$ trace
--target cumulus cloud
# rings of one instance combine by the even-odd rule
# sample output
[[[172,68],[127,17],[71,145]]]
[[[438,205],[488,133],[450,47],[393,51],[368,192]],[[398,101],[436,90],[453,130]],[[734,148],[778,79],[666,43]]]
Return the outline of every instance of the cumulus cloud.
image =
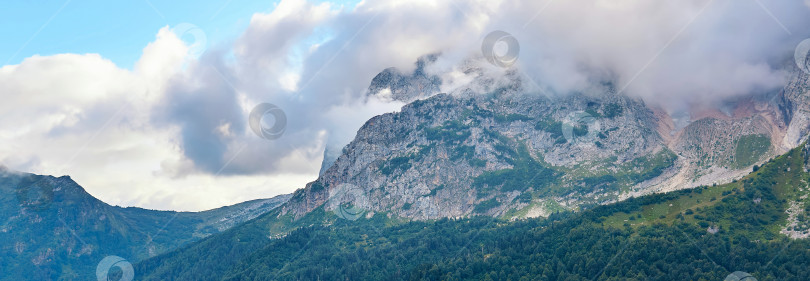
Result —
[[[353,138],[358,128],[372,116],[400,109],[401,102],[368,98],[366,91],[373,76],[391,66],[410,74],[418,57],[428,54],[441,54],[428,71],[444,78],[442,90],[449,91],[470,82],[460,65],[479,62],[490,76],[505,72],[481,59],[481,40],[494,29],[512,33],[520,44],[521,52],[515,67],[552,93],[563,94],[587,90],[596,84],[611,83],[620,91],[662,104],[710,102],[732,96],[776,89],[783,85],[783,66],[789,62],[796,44],[810,35],[810,9],[799,1],[778,1],[682,0],[660,1],[628,0],[508,1],[504,0],[436,1],[365,0],[353,8],[304,0],[282,0],[270,12],[254,14],[247,29],[233,42],[209,42],[212,47],[199,57],[188,57],[189,47],[166,27],[158,31],[155,41],[147,45],[133,70],[122,69],[97,54],[65,54],[46,57],[32,56],[19,64],[0,67],[0,110],[5,114],[0,123],[0,160],[13,169],[49,174],[69,174],[103,200],[116,204],[165,209],[198,210],[291,191],[316,178],[325,146],[339,149]],[[266,102],[280,106],[287,115],[287,129],[281,138],[269,141],[252,134],[246,119],[254,106]]]

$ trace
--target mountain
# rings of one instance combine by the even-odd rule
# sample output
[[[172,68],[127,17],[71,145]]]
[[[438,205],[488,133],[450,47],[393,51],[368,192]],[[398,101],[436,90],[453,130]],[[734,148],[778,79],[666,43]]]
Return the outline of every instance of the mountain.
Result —
[[[131,207],[123,208],[109,205],[93,197],[69,177],[56,177],[14,172],[4,168],[0,172],[0,214],[4,218],[0,226],[0,268],[4,268],[0,280],[86,280],[95,279],[96,267],[105,256],[113,255],[122,257],[132,263],[167,252],[189,243],[223,231],[275,208],[289,199],[289,194],[269,199],[260,199],[202,212],[187,212],[157,211]]]
[[[355,138],[334,161],[324,161],[326,167],[317,180],[295,194],[282,209],[282,214],[289,212],[299,217],[328,202],[334,195],[356,190],[358,201],[370,213],[385,211],[397,216],[418,219],[431,219],[482,214],[494,216],[522,217],[544,215],[560,210],[576,210],[647,194],[728,182],[744,175],[755,165],[796,146],[808,133],[808,75],[798,70],[793,71],[791,81],[783,90],[727,100],[720,106],[693,106],[689,112],[671,114],[640,99],[617,94],[609,83],[589,93],[575,93],[559,96],[531,92],[527,79],[514,72],[499,80],[487,77],[485,70],[470,66],[463,71],[475,77],[469,85],[460,87],[449,94],[438,94],[422,99],[416,98],[397,112],[374,117],[361,127]],[[408,93],[424,84],[425,78],[415,75],[409,76],[398,75],[395,83],[374,82],[372,88],[393,87],[392,92]]]
[[[429,228],[435,220],[464,219],[480,216],[495,217],[499,227],[506,220],[519,220],[562,213],[579,212],[593,221],[593,208],[609,213],[612,208],[636,208],[641,202],[667,200],[673,196],[695,196],[701,192],[743,195],[738,180],[769,159],[789,151],[808,135],[806,103],[808,75],[796,70],[784,90],[728,100],[721,107],[694,106],[687,112],[670,112],[616,92],[609,82],[591,92],[562,95],[545,94],[522,75],[510,70],[505,78],[489,78],[487,69],[470,64],[460,71],[474,78],[446,94],[420,95],[403,94],[395,96],[409,102],[400,112],[385,114],[370,119],[334,161],[326,161],[318,179],[295,193],[285,205],[233,229],[137,264],[135,269],[147,280],[207,280],[268,278],[267,271],[286,275],[286,264],[297,263],[309,274],[322,272],[307,266],[306,258],[298,259],[293,248],[307,257],[330,255],[307,251],[313,242],[318,246],[357,249],[339,260],[371,260],[378,262],[385,254],[370,257],[377,244],[389,252],[413,246],[423,253],[442,244],[436,243],[424,250],[418,240],[448,236],[459,241],[472,241],[475,237],[456,236],[451,229],[463,228],[450,223],[450,228],[423,232],[420,236],[390,240],[405,234],[380,229],[407,222],[408,227]],[[771,240],[786,236],[773,230],[786,219],[799,220],[800,202],[788,218],[783,198],[777,208],[768,210],[770,233],[755,233]],[[425,80],[400,73],[393,83],[376,83],[377,87],[399,87],[405,90],[378,90],[407,93]],[[677,214],[631,210],[627,215],[651,214],[664,221]],[[722,197],[716,196],[674,206],[703,206]],[[615,235],[603,238],[615,242],[616,232],[606,232],[601,228],[588,228],[583,231]],[[374,270],[404,273],[396,262]],[[280,279],[313,279],[317,277],[298,273]],[[349,263],[357,274],[362,268],[373,268],[364,263]],[[395,259],[405,264],[425,256],[415,256]],[[440,262],[440,257],[428,256],[428,265]],[[359,236],[344,240],[343,231]],[[509,232],[509,227],[491,229],[495,232]],[[722,214],[727,219],[742,210]],[[701,232],[686,226],[681,231]],[[626,231],[621,235],[637,235]]]
[[[578,212],[555,213],[548,217],[511,220],[481,216],[457,219],[398,221],[379,213],[369,218],[331,220],[322,207],[303,216],[299,221],[307,221],[303,226],[283,236],[266,239],[262,247],[253,247],[243,253],[235,254],[232,247],[260,237],[250,235],[278,211],[171,253],[136,264],[135,270],[143,280],[509,280],[739,280],[740,276],[752,276],[760,280],[805,280],[810,274],[810,240],[803,239],[810,231],[810,222],[805,213],[810,211],[809,187],[810,145],[805,144],[753,168],[754,172],[730,183],[643,196]],[[211,267],[200,259],[217,259],[224,261]],[[325,219],[330,222],[326,225],[314,225],[310,223]]]

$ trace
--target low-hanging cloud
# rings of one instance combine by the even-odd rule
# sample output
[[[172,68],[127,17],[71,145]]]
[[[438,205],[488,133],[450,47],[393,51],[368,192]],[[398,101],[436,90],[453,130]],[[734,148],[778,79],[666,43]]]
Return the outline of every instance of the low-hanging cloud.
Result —
[[[537,3],[547,8],[524,28],[512,32],[520,39],[522,49],[521,58],[522,67],[533,76],[563,93],[582,89],[591,83],[612,82],[618,90],[627,94],[639,96],[650,102],[665,104],[693,102],[709,102],[729,97],[777,89],[783,84],[784,75],[783,70],[795,45],[810,34],[810,11],[797,1],[755,1],[698,0],[682,1],[595,1],[575,0]]]

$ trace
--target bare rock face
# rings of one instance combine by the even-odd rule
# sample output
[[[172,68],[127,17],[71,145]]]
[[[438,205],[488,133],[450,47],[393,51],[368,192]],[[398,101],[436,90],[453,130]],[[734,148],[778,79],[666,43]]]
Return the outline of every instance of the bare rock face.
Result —
[[[394,100],[408,102],[415,100],[419,98],[424,98],[439,92],[439,87],[442,82],[440,77],[428,74],[425,68],[437,60],[437,55],[427,55],[422,57],[417,61],[415,70],[409,74],[405,74],[395,68],[390,68],[386,69],[374,77],[368,89],[368,94],[377,96],[380,100]]]
[[[785,150],[799,145],[810,130],[810,92],[810,75],[795,68],[790,77],[786,86],[780,96],[781,107],[785,118],[784,123],[788,125],[784,138],[781,145]]]
[[[520,217],[543,215],[566,209],[580,209],[646,194],[727,182],[750,172],[751,167],[788,150],[803,141],[810,127],[810,103],[807,99],[807,75],[799,72],[783,91],[730,100],[723,109],[694,109],[683,118],[674,118],[662,110],[647,105],[640,99],[615,94],[610,85],[592,94],[575,93],[561,96],[535,94],[524,77],[513,71],[507,72],[506,78],[492,78],[484,74],[487,70],[472,64],[461,68],[462,73],[475,77],[467,86],[455,87],[451,93],[425,97],[424,85],[438,86],[442,82],[428,78],[421,65],[412,75],[404,75],[394,70],[386,70],[375,78],[368,93],[375,94],[387,88],[396,100],[411,101],[398,112],[373,117],[358,131],[356,137],[322,173],[318,180],[297,191],[282,209],[282,214],[291,213],[299,217],[321,206],[329,210],[340,208],[340,204],[324,204],[333,201],[355,204],[355,210],[419,219],[481,215]]]
[[[682,164],[679,173],[650,189],[644,189],[642,193],[636,195],[687,188],[702,185],[708,185],[724,183],[747,174],[752,166],[760,163],[770,157],[784,153],[788,150],[778,145],[782,141],[787,127],[784,123],[777,106],[766,101],[747,100],[736,104],[737,110],[729,115],[718,112],[709,113],[690,123],[675,133],[668,146],[677,153]]]

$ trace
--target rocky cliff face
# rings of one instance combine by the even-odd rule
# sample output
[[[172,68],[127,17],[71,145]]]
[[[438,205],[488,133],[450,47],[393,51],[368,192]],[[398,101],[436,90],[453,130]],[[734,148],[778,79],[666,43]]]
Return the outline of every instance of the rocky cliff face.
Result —
[[[417,62],[414,71],[408,75],[395,68],[389,68],[384,70],[373,78],[368,89],[368,95],[373,95],[382,100],[412,101],[421,98],[425,98],[438,92],[442,82],[440,76],[428,74],[426,67],[435,62],[438,55],[428,55],[420,58]]]
[[[644,189],[644,194],[652,192],[666,191],[702,185],[709,185],[723,183],[742,176],[749,172],[751,167],[764,161],[771,157],[784,153],[803,142],[810,131],[810,93],[808,93],[808,75],[796,68],[790,68],[786,86],[778,92],[736,98],[727,102],[725,111],[714,109],[693,110],[687,125],[681,129],[671,130],[668,146],[679,155],[683,166],[677,174],[648,189]],[[663,119],[671,118],[665,115]],[[667,136],[659,130],[662,136]]]
[[[300,216],[322,205],[329,209],[341,209],[341,205],[324,203],[348,201],[356,205],[353,209],[367,215],[377,212],[417,219],[466,216],[476,214],[517,217],[544,215],[562,209],[575,209],[622,200],[632,196],[726,182],[750,172],[751,167],[794,146],[805,137],[808,127],[807,75],[798,72],[782,92],[765,94],[728,101],[723,110],[696,107],[679,121],[662,110],[646,105],[642,100],[614,94],[609,85],[591,94],[576,93],[563,96],[534,95],[528,80],[514,72],[507,73],[506,79],[486,77],[484,69],[468,65],[460,71],[477,78],[451,92],[424,98],[413,89],[423,88],[426,82],[424,75],[398,76],[394,80],[390,69],[378,75],[370,89],[391,89],[397,99],[411,102],[399,112],[374,117],[359,130],[355,139],[315,182],[298,191],[281,212]]]
[[[782,116],[784,116],[784,123],[788,125],[784,138],[781,143],[782,148],[788,148],[795,147],[801,143],[810,130],[810,94],[807,93],[810,91],[810,75],[797,69],[793,69],[789,78],[787,85],[782,92],[780,96],[780,106],[782,110]]]

